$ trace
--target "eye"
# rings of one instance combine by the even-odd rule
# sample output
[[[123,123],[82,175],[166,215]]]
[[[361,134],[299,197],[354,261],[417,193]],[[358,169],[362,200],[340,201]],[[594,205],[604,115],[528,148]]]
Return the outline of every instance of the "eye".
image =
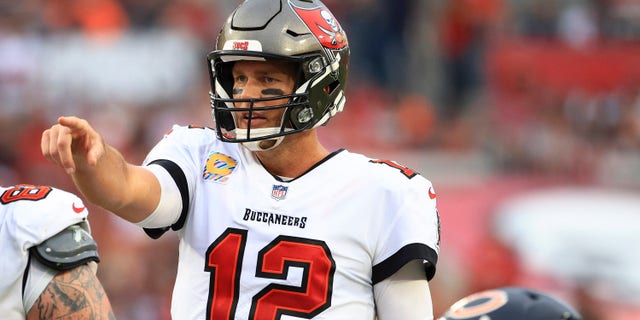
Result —
[[[263,81],[266,83],[270,83],[269,84],[277,82],[278,80],[274,78],[270,77],[264,77]]]
[[[247,81],[247,77],[243,75],[238,75],[234,77],[234,83],[236,84],[241,83],[245,83]]]

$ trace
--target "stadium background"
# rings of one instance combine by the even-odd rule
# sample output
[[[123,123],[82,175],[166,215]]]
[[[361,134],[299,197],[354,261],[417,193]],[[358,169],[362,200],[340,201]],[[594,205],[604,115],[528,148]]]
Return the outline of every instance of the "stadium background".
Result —
[[[395,159],[429,177],[436,186],[443,233],[438,273],[432,287],[436,315],[458,298],[473,291],[501,285],[526,285],[550,292],[574,304],[589,320],[640,319],[639,244],[640,182],[640,0],[329,0],[325,1],[346,30],[352,49],[351,70],[345,111],[320,130],[322,140],[331,148],[342,146],[380,158]],[[19,182],[50,184],[77,192],[63,171],[42,159],[39,146],[40,135],[60,114],[85,117],[132,162],[139,162],[172,123],[210,125],[205,54],[210,50],[223,19],[237,5],[238,0],[26,0],[0,2],[0,185]],[[138,229],[91,205],[91,223],[103,260],[98,271],[120,319],[168,319],[169,302],[175,271],[175,234],[152,242]],[[516,202],[531,191],[535,200]]]

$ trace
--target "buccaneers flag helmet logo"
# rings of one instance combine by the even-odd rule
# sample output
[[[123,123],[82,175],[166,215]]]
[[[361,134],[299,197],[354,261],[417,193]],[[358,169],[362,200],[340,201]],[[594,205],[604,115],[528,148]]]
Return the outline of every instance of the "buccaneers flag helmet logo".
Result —
[[[335,18],[327,9],[323,7],[312,9],[306,9],[294,7],[295,11],[323,46],[330,49],[341,49],[347,46],[348,44],[346,36],[341,26]]]

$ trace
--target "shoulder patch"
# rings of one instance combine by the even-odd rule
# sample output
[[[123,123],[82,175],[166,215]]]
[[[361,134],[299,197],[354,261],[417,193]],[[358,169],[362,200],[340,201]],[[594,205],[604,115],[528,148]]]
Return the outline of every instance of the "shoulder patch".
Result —
[[[238,161],[232,157],[222,153],[216,152],[211,152],[206,162],[203,171],[202,176],[204,180],[211,180],[217,182],[226,182],[228,176],[232,174],[237,167]]]

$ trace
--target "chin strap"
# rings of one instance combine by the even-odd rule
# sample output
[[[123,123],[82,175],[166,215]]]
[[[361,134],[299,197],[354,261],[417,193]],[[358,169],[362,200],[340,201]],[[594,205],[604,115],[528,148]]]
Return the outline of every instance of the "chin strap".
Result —
[[[242,145],[246,148],[251,151],[265,151],[270,150],[274,148],[279,145],[283,138],[284,137],[278,137],[280,138],[268,139],[264,140],[247,142],[243,142]]]
[[[262,140],[254,141],[243,142],[242,145],[246,148],[251,151],[264,151],[272,149],[276,147],[281,143],[285,136],[280,136],[270,139],[266,139]],[[280,132],[280,128],[274,127],[269,128],[256,128],[251,130],[251,134],[253,137],[268,136],[266,135],[276,134]],[[248,139],[247,129],[235,129],[236,137],[239,139]]]

